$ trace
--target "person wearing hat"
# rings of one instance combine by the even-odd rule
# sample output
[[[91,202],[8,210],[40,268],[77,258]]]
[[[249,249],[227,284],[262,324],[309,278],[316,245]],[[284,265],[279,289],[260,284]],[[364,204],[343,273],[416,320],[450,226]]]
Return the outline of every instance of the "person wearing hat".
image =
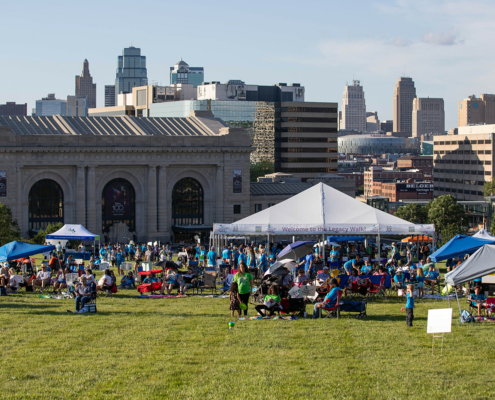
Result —
[[[326,283],[326,280],[331,278],[329,272],[329,267],[325,266],[324,265],[322,272],[319,272],[317,275],[317,279],[322,285],[325,281]]]
[[[399,268],[397,271],[396,275],[394,277],[395,290],[401,289],[403,288],[404,282],[404,277],[402,274],[402,269]]]
[[[47,271],[47,267],[44,263],[42,266],[42,270],[38,272],[36,279],[33,279],[32,283],[33,289],[34,292],[36,290],[36,286],[41,286],[41,288],[40,292],[43,293],[44,288],[49,286],[51,282],[51,277],[50,272]]]
[[[128,289],[135,288],[135,279],[132,272],[130,270],[127,275],[123,277],[121,281],[121,285],[118,286],[119,289]]]

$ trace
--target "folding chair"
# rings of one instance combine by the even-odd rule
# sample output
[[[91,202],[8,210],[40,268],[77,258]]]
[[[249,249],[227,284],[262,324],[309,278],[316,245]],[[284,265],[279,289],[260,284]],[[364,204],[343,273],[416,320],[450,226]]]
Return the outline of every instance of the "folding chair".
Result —
[[[378,286],[371,283],[370,287],[368,288],[368,292],[367,296],[370,300],[377,296],[383,299],[383,300],[387,300],[387,298],[385,294],[385,275],[383,275]]]
[[[216,275],[215,271],[205,271],[204,275],[203,276],[203,285],[198,285],[197,291],[201,290],[201,295],[203,292],[203,290],[207,289],[211,289],[213,294],[215,290],[216,292]]]
[[[222,281],[216,281],[217,286],[218,285],[222,285],[223,284],[224,285],[220,287],[216,287],[221,291],[220,295],[224,295],[228,293],[229,293],[231,284],[232,284],[234,276],[234,274],[227,274],[226,279]]]
[[[322,311],[326,311],[327,313],[328,314],[324,317],[327,318],[337,316],[338,320],[340,316],[340,312],[341,300],[342,292],[340,289],[337,293],[337,298],[336,302],[333,306],[327,307],[323,307],[319,308],[319,316],[321,319],[322,313]]]

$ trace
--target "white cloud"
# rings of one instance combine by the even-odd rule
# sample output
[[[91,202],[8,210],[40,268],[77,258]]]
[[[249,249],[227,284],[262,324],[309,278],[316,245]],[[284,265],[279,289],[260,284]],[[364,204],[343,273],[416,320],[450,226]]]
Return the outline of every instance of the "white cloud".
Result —
[[[450,46],[464,43],[463,39],[459,38],[459,34],[457,30],[453,30],[449,32],[437,32],[431,31],[427,32],[422,35],[422,42],[427,44],[445,46]]]
[[[401,37],[396,37],[392,42],[393,45],[399,47],[406,47],[412,44],[412,41],[408,39],[405,39]]]

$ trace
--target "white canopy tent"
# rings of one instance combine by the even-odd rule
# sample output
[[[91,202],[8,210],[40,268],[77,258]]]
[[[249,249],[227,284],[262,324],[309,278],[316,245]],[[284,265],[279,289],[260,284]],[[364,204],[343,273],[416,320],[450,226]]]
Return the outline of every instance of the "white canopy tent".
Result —
[[[91,233],[85,228],[81,225],[71,224],[65,224],[62,228],[55,232],[51,234],[46,235],[46,239],[72,240],[91,241],[99,240],[100,238],[99,236]]]
[[[495,237],[491,235],[484,229],[480,229],[480,231],[479,231],[475,234],[472,236],[474,237],[486,239],[491,239],[491,240],[495,239]]]
[[[341,235],[378,235],[379,240],[380,234],[399,235],[434,235],[434,228],[432,224],[416,225],[367,205],[323,183],[320,183],[276,205],[231,224],[213,224],[213,241],[218,246],[227,235],[267,236],[269,241],[269,235],[288,236],[296,235],[300,236]]]

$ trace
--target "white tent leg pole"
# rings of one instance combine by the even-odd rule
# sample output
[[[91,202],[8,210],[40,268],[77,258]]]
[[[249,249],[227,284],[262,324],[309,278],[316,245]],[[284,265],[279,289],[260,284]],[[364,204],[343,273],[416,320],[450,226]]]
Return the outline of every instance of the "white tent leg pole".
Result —
[[[295,243],[295,236],[293,236],[292,240],[293,238],[293,242],[291,243]]]
[[[449,304],[449,308],[451,308],[451,306],[449,294],[447,290],[447,296]]]
[[[457,290],[455,286],[455,291],[456,297],[458,304],[460,314],[461,316],[461,309],[458,296],[457,294]]]
[[[381,248],[380,237],[380,233],[378,233],[377,240],[377,256],[379,266],[381,263]]]

